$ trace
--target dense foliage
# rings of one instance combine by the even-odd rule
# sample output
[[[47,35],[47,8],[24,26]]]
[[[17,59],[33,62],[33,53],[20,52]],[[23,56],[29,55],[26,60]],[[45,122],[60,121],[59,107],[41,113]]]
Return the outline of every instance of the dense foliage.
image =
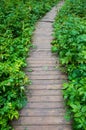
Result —
[[[31,45],[31,39],[32,33],[34,29],[34,25],[37,20],[48,11],[51,9],[51,8],[58,0],[12,0],[0,0],[0,129],[3,130],[12,130],[11,126],[9,124],[10,120],[13,120],[14,118],[18,119],[19,115],[18,110],[22,108],[25,104],[26,103],[25,90],[25,86],[28,80],[22,68],[26,66],[25,60],[28,52]]]
[[[64,98],[68,107],[69,112],[73,121],[73,129],[76,130],[86,130],[86,0],[66,0],[64,5],[56,18],[54,25],[55,31],[54,35],[54,39],[52,43],[52,52],[57,52],[59,56],[61,65],[64,67],[65,67],[65,72],[67,73],[68,77],[68,83],[65,83],[64,85],[63,92]]]

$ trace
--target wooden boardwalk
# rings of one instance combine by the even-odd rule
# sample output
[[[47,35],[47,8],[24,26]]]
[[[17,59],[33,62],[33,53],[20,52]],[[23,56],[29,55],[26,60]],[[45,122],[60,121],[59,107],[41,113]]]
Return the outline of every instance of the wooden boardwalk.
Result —
[[[14,126],[15,130],[72,130],[71,127],[71,123],[67,121],[64,119],[65,111],[64,103],[62,95],[62,83],[66,80],[66,76],[59,70],[59,61],[57,57],[51,53],[51,46],[50,44],[53,38],[52,35],[53,30],[52,25],[57,12],[56,10],[59,10],[63,3],[61,1],[56,8],[55,6],[49,13],[47,13],[45,17],[40,20],[37,24],[36,29],[34,33],[33,40],[34,49],[32,50],[31,55],[29,58],[27,58],[28,67],[26,68],[26,72],[32,81],[32,85],[30,85],[28,89],[30,89],[30,93],[31,94],[27,93],[28,102],[29,101],[26,107],[21,110],[19,120],[14,122]],[[33,72],[28,72],[29,69],[33,70],[31,71]]]

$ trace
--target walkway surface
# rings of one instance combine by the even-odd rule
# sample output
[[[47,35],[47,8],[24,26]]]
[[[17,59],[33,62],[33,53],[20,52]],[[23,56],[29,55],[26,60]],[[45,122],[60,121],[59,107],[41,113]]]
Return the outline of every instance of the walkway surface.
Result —
[[[56,8],[55,6],[50,12],[46,14],[46,16],[41,19],[37,24],[36,29],[34,33],[33,40],[34,49],[32,50],[31,55],[29,58],[27,58],[28,67],[26,68],[26,72],[32,81],[32,85],[29,86],[30,91],[30,95],[28,92],[27,94],[28,100],[29,102],[25,108],[21,110],[20,115],[21,115],[19,119],[19,120],[14,122],[14,126],[15,130],[71,130],[71,127],[70,122],[68,122],[64,119],[65,111],[64,103],[62,95],[62,83],[66,80],[66,76],[62,73],[60,71],[58,68],[59,68],[59,61],[57,57],[51,53],[51,46],[50,44],[53,38],[52,35],[53,29],[52,25],[57,12],[56,10],[59,10],[63,3],[61,1]],[[29,69],[33,70],[31,71],[33,72],[28,72]]]

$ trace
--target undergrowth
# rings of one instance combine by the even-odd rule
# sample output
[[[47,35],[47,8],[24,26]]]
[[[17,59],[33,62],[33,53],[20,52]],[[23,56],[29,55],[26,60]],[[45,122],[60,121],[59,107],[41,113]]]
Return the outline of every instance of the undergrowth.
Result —
[[[66,105],[68,106],[68,112],[70,113],[73,123],[72,125],[74,130],[86,130],[86,1],[84,0],[66,0],[65,3],[57,16],[54,25],[54,31],[55,31],[54,35],[54,39],[52,43],[52,52],[56,52],[59,56],[61,65],[62,66],[65,68],[65,72],[68,76],[68,82],[63,85],[63,93]]]

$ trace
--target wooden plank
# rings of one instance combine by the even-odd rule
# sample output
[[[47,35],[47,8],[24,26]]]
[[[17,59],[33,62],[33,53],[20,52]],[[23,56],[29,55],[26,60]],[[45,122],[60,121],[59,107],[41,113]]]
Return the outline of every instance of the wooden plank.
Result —
[[[51,126],[47,125],[46,127],[46,125],[40,126],[38,125],[32,126],[28,125],[30,126],[24,126],[26,125],[22,126],[17,126],[13,127],[16,129],[14,130],[72,130],[71,126],[69,125],[64,125],[66,124],[59,126],[60,125]]]
[[[56,84],[58,85],[31,85],[27,87],[27,89],[34,90],[61,90],[62,89],[62,85],[60,84]]]
[[[33,95],[36,96],[58,96],[62,95],[62,91],[60,90],[30,90],[30,93],[32,97]],[[26,94],[29,95],[28,91]]]
[[[36,117],[49,116],[47,117],[52,116],[64,116],[65,114],[63,113],[65,113],[64,109],[60,109],[62,108],[58,109],[49,109],[51,110],[45,109],[31,109],[21,110],[20,115],[20,116],[27,117],[27,116],[30,117]]]
[[[23,117],[19,118],[19,120],[14,122],[14,124],[15,124],[22,125],[20,124],[25,125],[57,125],[70,124],[70,122],[65,120],[64,117],[60,116],[56,116],[58,117]]]
[[[61,96],[35,96],[29,97],[28,95],[28,101],[31,102],[54,102],[63,101],[63,97]]]

